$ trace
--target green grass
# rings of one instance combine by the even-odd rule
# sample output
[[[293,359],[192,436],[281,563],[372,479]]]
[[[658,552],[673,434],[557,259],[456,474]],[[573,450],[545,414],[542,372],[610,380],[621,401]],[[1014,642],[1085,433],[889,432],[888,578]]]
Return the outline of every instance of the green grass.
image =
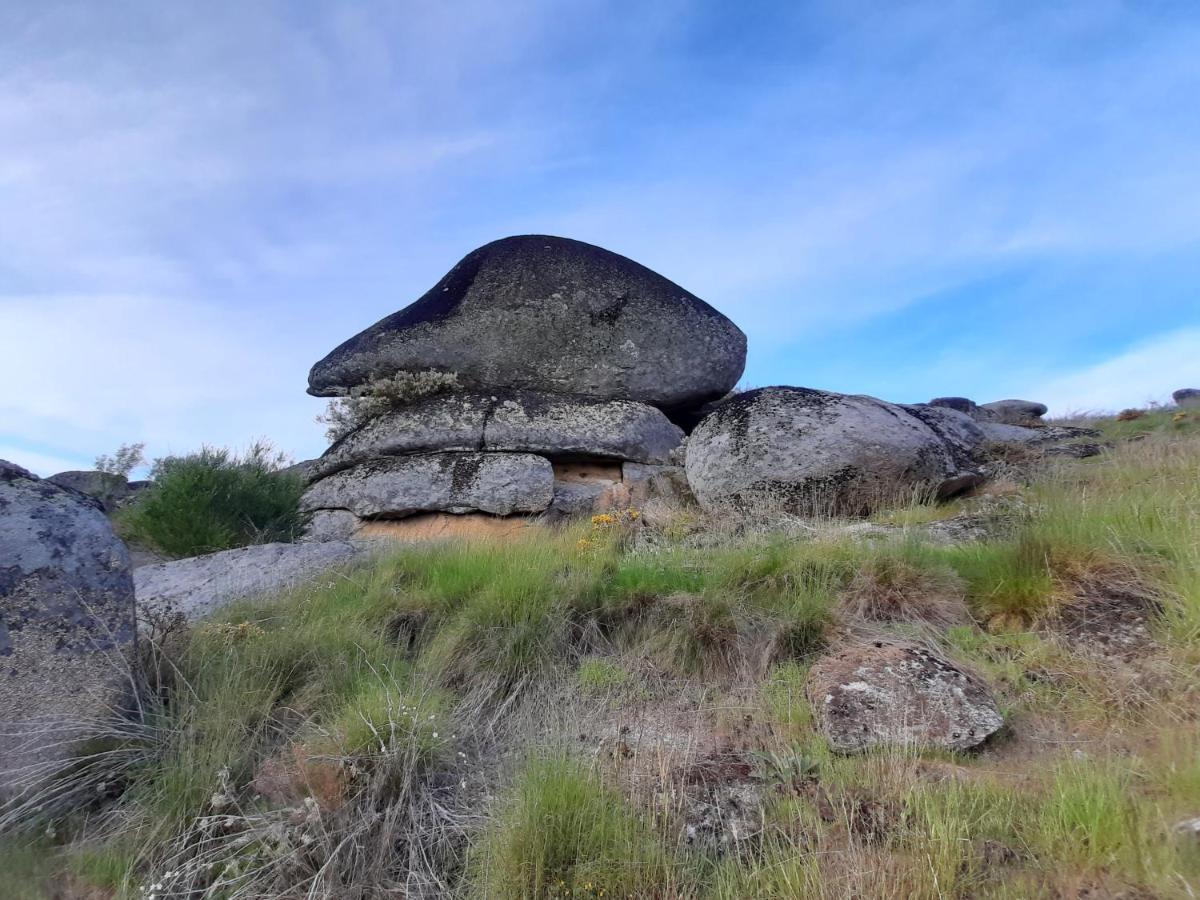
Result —
[[[577,675],[579,687],[586,695],[601,696],[619,694],[628,690],[635,681],[635,676],[625,668],[613,661],[601,658],[582,660]]]
[[[294,539],[304,523],[298,505],[306,486],[302,476],[280,471],[281,459],[272,455],[268,445],[259,442],[239,457],[227,450],[207,447],[188,456],[163,458],[155,464],[153,486],[116,517],[118,531],[125,537],[176,559],[253,544]]]
[[[497,900],[569,897],[642,897],[674,885],[670,850],[647,816],[632,809],[623,797],[573,758],[533,759],[518,776],[491,829],[483,835],[475,860],[472,896]]]
[[[1119,894],[1171,897],[1200,891],[1200,852],[1171,837],[1171,824],[1200,812],[1200,750],[1193,716],[1200,694],[1200,438],[1155,414],[1154,424],[1099,459],[1045,464],[1019,491],[1018,515],[987,541],[947,546],[924,541],[916,527],[885,539],[855,540],[827,521],[808,534],[751,532],[698,542],[696,529],[643,542],[629,525],[549,532],[514,543],[445,543],[405,548],[266,602],[234,606],[165,647],[156,701],[125,737],[122,796],[59,821],[55,840],[0,848],[0,865],[33,898],[57,871],[128,897],[187,858],[234,858],[251,896],[314,890],[313,896],[355,896],[398,890],[411,866],[445,879],[443,895],[490,897],[1038,897]],[[808,666],[833,640],[881,632],[918,637],[977,670],[993,686],[1009,727],[976,756],[884,750],[853,757],[835,756],[819,733],[806,691]],[[750,761],[754,783],[766,787],[765,830],[739,853],[684,847],[682,836],[699,788],[685,777],[687,753]],[[1154,599],[1153,642],[1125,662],[1099,658],[1053,631],[1053,613],[1084,587]],[[292,838],[307,795],[319,806],[321,826],[300,851],[280,851],[279,829]],[[205,833],[216,793],[233,796],[236,827],[218,838]],[[260,775],[285,763],[299,771],[281,799],[259,795]],[[641,748],[623,729],[637,714],[667,741]],[[895,524],[918,525],[948,511],[910,507],[895,514]],[[435,837],[433,849],[410,843],[419,834]]]

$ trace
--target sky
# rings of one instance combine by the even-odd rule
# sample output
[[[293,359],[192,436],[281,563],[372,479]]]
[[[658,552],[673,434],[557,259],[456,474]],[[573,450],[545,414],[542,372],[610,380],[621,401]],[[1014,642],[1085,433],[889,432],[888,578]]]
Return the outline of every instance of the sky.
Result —
[[[792,384],[914,402],[945,395],[1043,400],[1055,414],[1165,402],[1174,388],[1200,385],[1200,6],[1193,0],[1002,0],[721,2],[561,0],[394,2],[0,0],[0,455],[42,474],[83,467],[125,442],[145,441],[149,457],[268,438],[297,460],[321,453],[323,401],[305,395],[307,368],[344,339],[417,298],[472,248],[508,234],[553,233],[596,243],[642,262],[703,298],[741,325],[750,342],[744,385]]]

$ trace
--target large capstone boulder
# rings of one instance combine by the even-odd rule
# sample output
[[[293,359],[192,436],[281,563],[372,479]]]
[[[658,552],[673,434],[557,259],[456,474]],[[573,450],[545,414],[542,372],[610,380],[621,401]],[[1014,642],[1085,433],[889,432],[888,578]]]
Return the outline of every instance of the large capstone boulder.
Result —
[[[745,366],[746,337],[733,323],[695,295],[636,262],[596,246],[559,237],[528,235],[497,240],[468,254],[419,300],[344,342],[311,368],[308,393],[318,396],[338,396],[378,378],[432,370],[455,374],[464,388],[529,390],[638,401],[669,410],[686,410],[723,396],[735,385]]]
[[[375,459],[335,473],[312,484],[300,502],[304,511],[348,510],[360,518],[398,518],[421,512],[483,512],[499,515],[540,512],[548,507],[553,496],[554,476],[552,464],[542,456],[520,453],[443,452]]]
[[[206,617],[225,605],[235,601],[260,599],[311,584],[332,568],[347,564],[370,552],[374,546],[368,542],[331,541],[306,543],[271,543],[229,550],[141,567],[134,572],[137,601],[144,622],[167,625],[176,620],[191,622]]]
[[[915,492],[944,493],[943,487],[963,474],[946,443],[925,423],[901,407],[866,396],[847,395],[795,387],[769,387],[746,392],[727,401],[701,422],[687,441],[686,477],[699,503],[709,511],[729,504],[742,505],[760,503],[803,514],[830,512],[857,513],[885,503],[912,497]]]
[[[85,494],[100,501],[106,512],[113,512],[120,503],[133,493],[127,479],[119,474],[97,471],[73,471],[62,472],[49,476],[46,480],[63,487],[67,487]]]
[[[835,752],[857,752],[880,746],[899,746],[953,750],[965,750],[976,746],[1002,727],[1003,721],[990,688],[977,676],[920,646],[879,640],[851,645],[818,661],[809,672],[808,693],[820,729]]]
[[[1023,425],[1033,423],[1037,424],[1049,409],[1046,405],[1038,402],[1015,399],[1010,399],[981,404],[979,408],[989,414],[993,420],[1004,424]]]
[[[536,392],[519,392],[506,396],[478,393],[439,394],[394,410],[372,420],[336,443],[312,467],[313,476],[319,478],[371,459],[443,450],[527,452],[553,457],[594,457],[664,464],[683,439],[683,432],[655,407],[628,401],[605,401]]]
[[[119,709],[130,682],[128,652],[136,635],[133,587],[127,549],[114,534],[99,502],[78,492],[46,481],[8,462],[0,461],[0,801],[9,800],[34,786],[69,755],[73,742],[87,735],[97,719]]]

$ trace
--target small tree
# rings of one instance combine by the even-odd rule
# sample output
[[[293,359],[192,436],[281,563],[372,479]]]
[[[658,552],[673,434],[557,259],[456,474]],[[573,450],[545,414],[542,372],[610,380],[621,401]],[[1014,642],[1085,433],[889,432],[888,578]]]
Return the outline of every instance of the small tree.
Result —
[[[145,447],[144,441],[130,444],[121,444],[112,455],[103,454],[96,457],[94,464],[97,471],[120,476],[128,478],[132,471],[145,462],[143,451]]]

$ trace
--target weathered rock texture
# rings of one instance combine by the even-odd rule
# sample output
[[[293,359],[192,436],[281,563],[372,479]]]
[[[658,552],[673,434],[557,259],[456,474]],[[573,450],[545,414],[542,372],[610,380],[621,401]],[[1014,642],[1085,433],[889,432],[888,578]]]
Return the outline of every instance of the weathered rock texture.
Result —
[[[100,501],[106,512],[112,512],[119,504],[133,493],[127,479],[122,475],[97,471],[66,471],[50,476],[45,480],[78,491]]]
[[[976,676],[921,647],[875,641],[849,646],[816,662],[809,674],[809,696],[820,727],[834,751],[857,752],[884,745],[963,750],[976,746],[1002,727],[1003,721],[989,687]]]
[[[346,341],[311,368],[308,392],[318,396],[337,396],[380,376],[431,370],[454,373],[465,388],[530,390],[639,401],[665,409],[687,409],[723,396],[735,385],[745,365],[746,337],[732,322],[694,295],[634,261],[593,245],[558,237],[531,235],[505,238],[472,251],[419,300]]]
[[[981,462],[981,447],[987,439],[983,429],[969,414],[954,408],[931,405],[902,406],[906,411],[920,420],[942,440],[959,466],[968,470]]]
[[[1194,388],[1183,388],[1173,392],[1172,397],[1176,404],[1181,407],[1185,407],[1200,406],[1200,389]]]
[[[870,397],[840,394],[796,387],[770,387],[735,395],[702,421],[689,438],[686,457],[687,480],[701,505],[712,510],[729,503],[767,502],[795,512],[856,512],[924,490],[941,493],[944,485],[964,474],[952,451],[933,429],[903,408]]]
[[[445,452],[376,459],[338,472],[313,484],[301,499],[303,510],[346,509],[361,518],[385,517],[398,518],[421,512],[439,511],[460,513],[478,511],[501,515],[540,512],[549,506],[553,493],[553,470],[549,460],[532,454],[510,453]]]
[[[363,542],[330,541],[298,544],[279,543],[263,544],[141,567],[134,574],[138,607],[147,621],[168,622],[178,619],[190,622],[206,617],[228,603],[271,595],[306,584],[334,566],[348,563],[370,552],[373,545]]]
[[[550,456],[584,456],[663,464],[682,439],[684,433],[653,406],[625,401],[604,401],[534,392],[520,392],[507,396],[476,393],[441,394],[382,415],[333,445],[312,467],[313,476],[319,478],[374,458],[446,450],[527,452]]]
[[[1005,424],[1020,425],[1039,421],[1048,410],[1046,405],[1038,402],[1015,399],[1010,399],[982,404],[979,409],[989,413],[994,420]]]
[[[133,587],[126,548],[114,534],[99,502],[71,489],[45,481],[8,462],[0,461],[0,801],[18,792],[35,778],[35,768],[50,767],[70,753],[71,741],[87,730],[87,723],[117,707],[129,685],[126,653],[135,638]]]

